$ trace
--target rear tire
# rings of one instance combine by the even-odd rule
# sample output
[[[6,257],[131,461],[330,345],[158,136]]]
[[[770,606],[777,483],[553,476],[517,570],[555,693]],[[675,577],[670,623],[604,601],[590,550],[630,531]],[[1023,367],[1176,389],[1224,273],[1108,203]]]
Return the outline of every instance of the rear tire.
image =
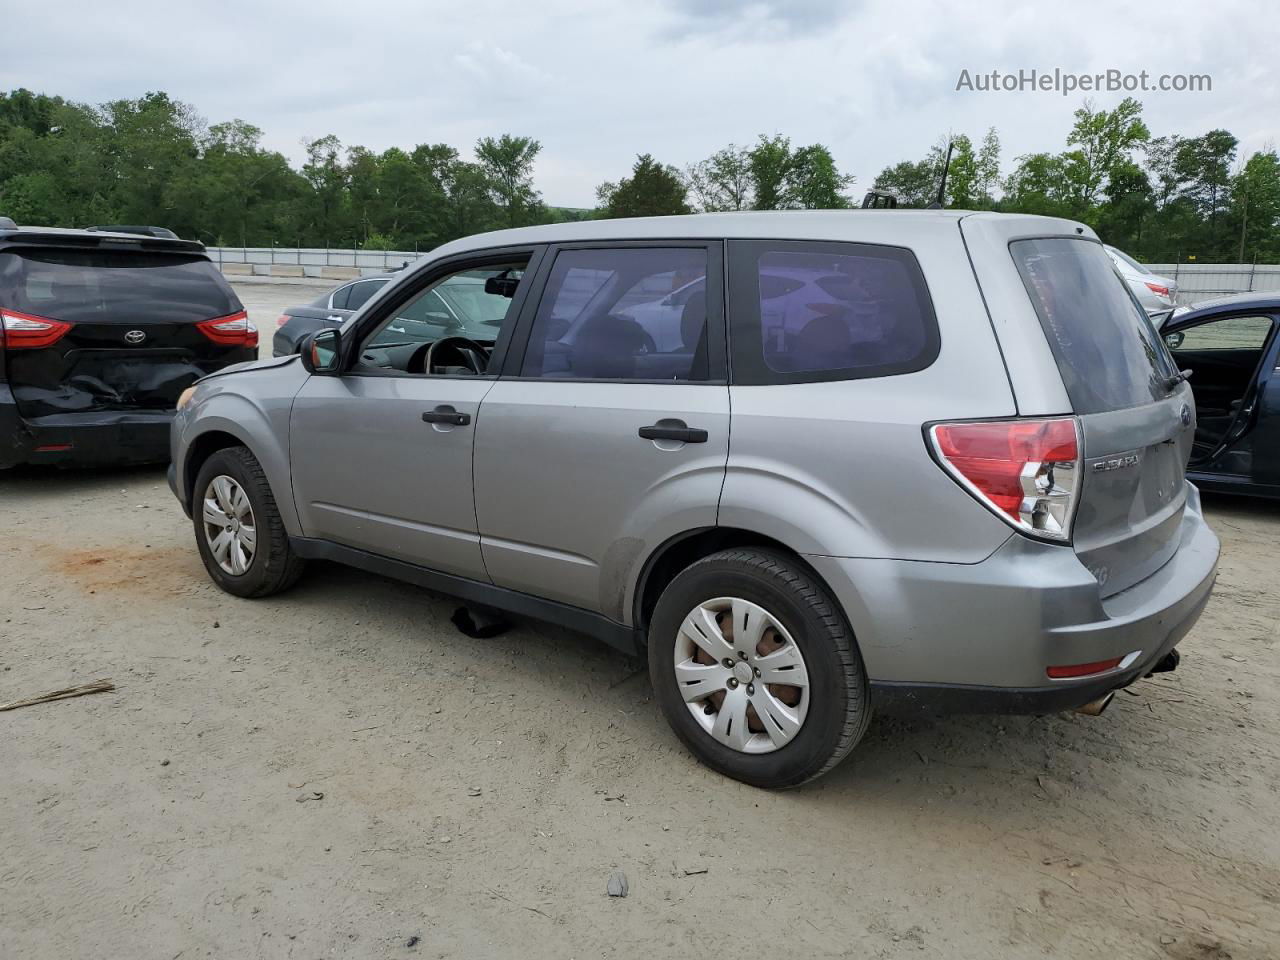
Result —
[[[865,733],[871,714],[868,683],[856,644],[838,608],[815,577],[791,558],[762,549],[733,549],[716,553],[689,566],[672,580],[657,602],[648,633],[648,664],[657,702],[674,731],[699,760],[726,776],[763,788],[795,787],[828,772],[849,753]],[[727,697],[750,690],[751,712],[738,718],[738,741],[726,733],[736,721],[718,722],[719,715],[731,702]],[[698,698],[691,690],[703,683],[693,675],[705,673],[712,684],[729,684],[731,689]],[[784,652],[796,674],[778,673],[764,657]],[[734,621],[742,635],[760,636],[760,655],[750,647],[754,640],[734,641]],[[689,630],[695,621],[704,623],[703,642],[691,643]],[[769,683],[768,677],[802,676],[804,685]],[[724,610],[713,624],[699,618],[718,607]],[[720,641],[729,643],[723,657],[707,653]],[[760,714],[773,709],[781,721],[776,725]],[[778,698],[756,700],[762,687]],[[713,637],[718,623],[722,636]]]
[[[200,466],[193,489],[192,516],[198,550],[211,579],[224,591],[243,598],[265,597],[282,591],[293,585],[302,573],[306,562],[292,551],[277,505],[260,463],[246,447],[235,446],[217,450]]]

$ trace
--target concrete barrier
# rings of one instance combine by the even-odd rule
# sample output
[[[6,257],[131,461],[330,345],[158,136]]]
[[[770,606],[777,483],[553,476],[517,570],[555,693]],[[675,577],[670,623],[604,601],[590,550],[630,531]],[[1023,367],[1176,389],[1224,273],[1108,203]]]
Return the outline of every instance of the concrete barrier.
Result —
[[[303,267],[299,265],[273,264],[268,266],[268,275],[279,277],[301,277],[305,276]]]
[[[319,276],[326,279],[345,280],[358,278],[362,275],[362,271],[358,268],[354,267],[334,266],[324,266],[319,269]]]
[[[252,264],[246,263],[225,263],[221,265],[222,272],[227,275],[252,275],[254,271]]]

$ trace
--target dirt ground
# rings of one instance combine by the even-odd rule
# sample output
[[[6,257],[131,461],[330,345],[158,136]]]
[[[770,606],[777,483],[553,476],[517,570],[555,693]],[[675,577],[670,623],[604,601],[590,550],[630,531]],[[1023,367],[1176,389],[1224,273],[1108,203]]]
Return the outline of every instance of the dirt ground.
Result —
[[[1100,956],[1205,960],[1280,957],[1280,574],[1280,506],[1206,497],[1208,512],[1225,545],[1218,589],[1203,619],[1184,643],[1181,670],[1138,683],[1102,717],[875,719],[863,744],[833,774],[799,791],[767,794],[720,778],[697,766],[663,724],[640,666],[578,635],[529,622],[494,640],[467,639],[449,624],[453,601],[360,572],[317,563],[291,593],[248,602],[218,592],[199,565],[190,525],[167,490],[162,468],[87,472],[17,471],[0,476],[0,702],[109,676],[117,691],[0,713],[0,958],[651,957],[717,955],[727,947],[746,956],[1011,958]],[[240,291],[268,337],[280,306],[315,296],[299,287],[244,285]],[[627,899],[606,897],[607,878],[620,868],[630,881]]]

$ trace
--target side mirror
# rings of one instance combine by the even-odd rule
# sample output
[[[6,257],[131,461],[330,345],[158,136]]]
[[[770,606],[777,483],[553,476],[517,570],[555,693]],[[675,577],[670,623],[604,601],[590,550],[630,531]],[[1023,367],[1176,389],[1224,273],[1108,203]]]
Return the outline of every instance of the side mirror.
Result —
[[[1164,337],[1165,344],[1170,349],[1178,349],[1182,344],[1185,338],[1185,334],[1180,331],[1167,334]]]
[[[338,329],[328,329],[315,332],[305,337],[300,346],[301,361],[305,369],[311,374],[324,375],[336,373],[340,364],[341,352],[341,335]]]

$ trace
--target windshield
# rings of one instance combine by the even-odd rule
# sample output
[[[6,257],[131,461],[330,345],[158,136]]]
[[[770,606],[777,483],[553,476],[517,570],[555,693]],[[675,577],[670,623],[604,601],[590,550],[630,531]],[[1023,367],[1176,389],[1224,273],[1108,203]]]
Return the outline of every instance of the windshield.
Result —
[[[23,250],[0,253],[0,304],[20,312],[71,322],[118,322],[137,323],[191,322],[233,314],[242,308],[235,294],[211,262],[202,257],[157,253],[90,250]]]

